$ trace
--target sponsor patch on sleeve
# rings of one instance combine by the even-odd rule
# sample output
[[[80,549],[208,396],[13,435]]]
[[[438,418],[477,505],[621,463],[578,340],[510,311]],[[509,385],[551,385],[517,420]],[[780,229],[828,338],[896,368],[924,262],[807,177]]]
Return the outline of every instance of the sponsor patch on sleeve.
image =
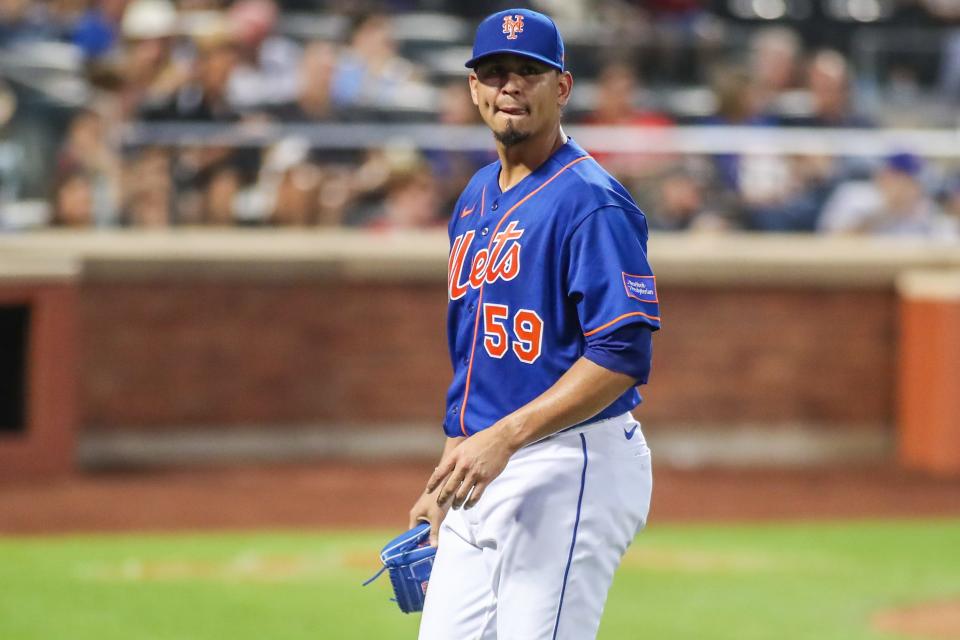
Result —
[[[654,303],[658,303],[655,280],[655,276],[643,276],[624,273],[622,273],[625,290],[628,297],[638,300],[642,302]]]

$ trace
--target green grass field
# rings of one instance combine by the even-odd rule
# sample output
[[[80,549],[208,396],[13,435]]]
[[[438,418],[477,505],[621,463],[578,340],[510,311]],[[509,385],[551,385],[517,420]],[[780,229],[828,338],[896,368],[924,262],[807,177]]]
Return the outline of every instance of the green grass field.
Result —
[[[391,533],[266,533],[0,538],[0,640],[136,640],[349,639],[382,640],[416,638],[417,616],[403,616],[389,600],[387,578],[363,589],[359,584],[376,569],[376,552]],[[655,526],[642,535],[629,552],[613,586],[599,637],[606,640],[665,639],[889,640],[895,637],[870,631],[870,618],[877,610],[933,599],[960,598],[960,521],[907,521],[822,524],[785,524],[726,526]]]

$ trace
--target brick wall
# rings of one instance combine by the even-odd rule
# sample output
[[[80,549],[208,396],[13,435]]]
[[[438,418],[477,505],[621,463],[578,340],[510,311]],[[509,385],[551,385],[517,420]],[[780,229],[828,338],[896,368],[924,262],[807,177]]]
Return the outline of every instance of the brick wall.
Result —
[[[697,423],[798,422],[817,424],[875,425],[892,423],[896,348],[896,299],[892,291],[853,291],[727,287],[708,289],[664,287],[661,297],[664,328],[655,339],[654,371],[642,415],[661,421],[680,421]]]
[[[127,283],[85,280],[81,300],[81,402],[84,427],[135,428],[325,423],[438,422],[450,373],[444,332],[445,295],[442,282],[342,284],[325,279],[279,283],[235,280],[192,284],[160,280]],[[656,336],[654,373],[641,416],[659,422],[722,424],[755,422],[789,422],[881,426],[892,423],[896,313],[894,291],[727,285],[713,287],[663,286],[664,330]]]

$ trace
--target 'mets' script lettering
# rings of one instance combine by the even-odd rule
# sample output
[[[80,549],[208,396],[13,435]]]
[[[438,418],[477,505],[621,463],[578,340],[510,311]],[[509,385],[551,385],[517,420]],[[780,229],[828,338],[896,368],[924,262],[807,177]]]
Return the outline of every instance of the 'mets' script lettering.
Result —
[[[511,221],[505,229],[495,235],[492,243],[489,247],[478,250],[474,257],[468,273],[464,273],[465,261],[477,231],[472,230],[456,237],[453,243],[448,261],[448,293],[450,300],[456,300],[464,296],[469,288],[479,289],[484,282],[492,283],[498,280],[510,281],[519,274],[521,244],[517,241],[524,234],[524,229],[517,229],[518,221]]]

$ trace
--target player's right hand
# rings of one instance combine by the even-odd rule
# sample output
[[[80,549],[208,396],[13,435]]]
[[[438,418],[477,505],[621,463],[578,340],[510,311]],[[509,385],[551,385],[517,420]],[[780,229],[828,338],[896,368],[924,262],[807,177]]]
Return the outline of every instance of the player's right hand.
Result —
[[[438,546],[438,534],[440,525],[450,507],[451,501],[449,500],[443,505],[437,504],[436,491],[431,492],[424,492],[418,499],[409,512],[409,517],[408,528],[413,528],[420,522],[429,522],[430,526],[430,546]]]

